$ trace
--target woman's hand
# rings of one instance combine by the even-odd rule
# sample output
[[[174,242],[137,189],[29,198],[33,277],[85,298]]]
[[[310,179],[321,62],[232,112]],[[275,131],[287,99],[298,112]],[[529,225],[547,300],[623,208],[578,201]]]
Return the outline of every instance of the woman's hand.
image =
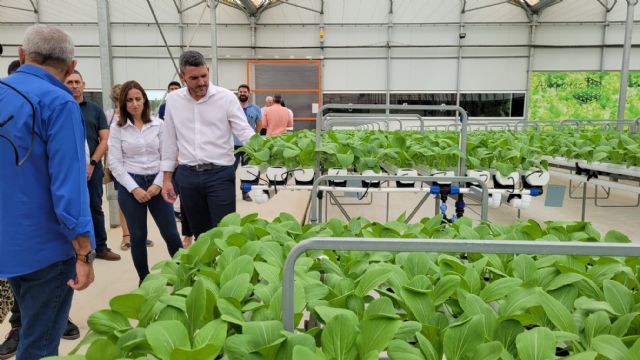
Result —
[[[132,192],[133,195],[139,203],[144,203],[150,200],[152,196],[149,196],[148,192],[139,187],[136,187]]]

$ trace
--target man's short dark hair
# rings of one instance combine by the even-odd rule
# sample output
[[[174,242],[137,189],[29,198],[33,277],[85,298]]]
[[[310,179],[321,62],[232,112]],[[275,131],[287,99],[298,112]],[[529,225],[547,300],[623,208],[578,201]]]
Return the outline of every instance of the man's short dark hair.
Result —
[[[79,76],[81,79],[82,80],[84,81],[82,74],[77,70],[74,70],[73,73],[74,74],[80,75]]]
[[[275,96],[274,94],[273,100],[274,98],[274,103],[279,104],[281,104],[282,100],[282,96],[278,94],[276,94]]]
[[[251,90],[249,86],[250,85],[244,84],[240,84],[242,85],[239,85],[237,90],[241,90],[239,89],[243,88],[247,89],[248,92],[251,92]]]
[[[180,70],[183,74],[187,66],[193,67],[197,67],[206,66],[206,62],[204,56],[200,52],[192,50],[188,50],[181,54],[179,60]]]
[[[20,66],[21,65],[19,60],[13,60],[9,65],[7,70],[7,74],[10,75],[16,71]]]
[[[179,82],[175,81],[172,81],[168,84],[167,89],[168,89],[173,86],[177,86],[177,87],[181,88],[182,86]]]

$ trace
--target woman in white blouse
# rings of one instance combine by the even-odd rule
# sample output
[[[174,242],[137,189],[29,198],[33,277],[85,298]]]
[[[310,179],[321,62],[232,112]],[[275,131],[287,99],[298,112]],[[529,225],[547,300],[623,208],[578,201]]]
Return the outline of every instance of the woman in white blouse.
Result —
[[[159,195],[162,188],[163,174],[160,170],[160,142],[164,122],[151,116],[147,95],[141,85],[135,81],[127,81],[122,86],[120,97],[120,116],[117,122],[112,123],[110,129],[108,158],[112,174],[119,183],[118,201],[129,227],[132,258],[141,283],[149,272],[146,247],[147,231],[147,210],[150,212],[166,244],[170,255],[174,255],[182,245],[175,220],[172,206],[163,200]]]

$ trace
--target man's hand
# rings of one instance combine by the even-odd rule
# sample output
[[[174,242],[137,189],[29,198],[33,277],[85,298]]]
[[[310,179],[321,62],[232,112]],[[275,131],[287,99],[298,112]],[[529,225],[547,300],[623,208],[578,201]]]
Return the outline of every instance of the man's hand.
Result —
[[[78,291],[86,289],[94,281],[95,277],[94,272],[93,265],[82,261],[76,261],[76,279],[70,279],[67,284],[73,289]]]
[[[176,196],[172,182],[169,180],[168,182],[166,179],[163,183],[162,192],[162,196],[165,201],[172,204],[176,201]]]
[[[86,166],[87,172],[87,180],[88,182],[91,178],[95,167],[93,165],[89,164]]]
[[[147,192],[141,188],[140,187],[136,187],[132,192],[133,195],[139,203],[144,203],[150,200],[151,198]]]
[[[162,189],[161,186],[160,186],[156,184],[152,184],[147,190],[146,193],[150,196],[148,197],[152,198],[160,193]]]

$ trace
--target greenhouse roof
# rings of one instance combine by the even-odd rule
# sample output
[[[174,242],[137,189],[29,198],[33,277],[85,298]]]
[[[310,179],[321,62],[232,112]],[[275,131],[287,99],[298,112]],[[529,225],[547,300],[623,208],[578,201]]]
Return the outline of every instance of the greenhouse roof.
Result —
[[[258,14],[262,11],[268,7],[280,2],[280,0],[222,0],[222,2],[235,7],[246,12],[248,16],[253,16]]]

